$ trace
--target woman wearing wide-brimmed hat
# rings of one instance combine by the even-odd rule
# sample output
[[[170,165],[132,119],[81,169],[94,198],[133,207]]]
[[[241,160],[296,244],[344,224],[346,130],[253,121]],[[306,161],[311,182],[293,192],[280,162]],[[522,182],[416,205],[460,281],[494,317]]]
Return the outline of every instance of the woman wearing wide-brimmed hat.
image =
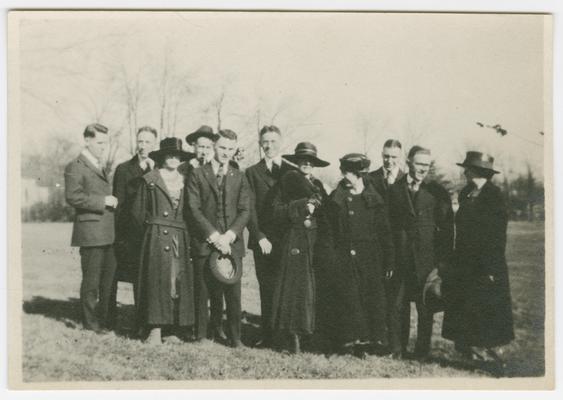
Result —
[[[320,318],[328,314],[329,320],[322,326],[326,336],[331,339],[334,351],[352,353],[360,357],[367,352],[384,348],[387,343],[386,303],[384,281],[391,278],[394,268],[394,249],[389,221],[385,202],[366,175],[371,161],[364,154],[352,153],[340,158],[340,168],[343,178],[322,207],[322,211],[326,218],[320,220],[315,255],[315,264],[325,283],[319,301],[326,310],[320,314]]]
[[[156,168],[143,176],[142,183],[132,207],[132,215],[136,223],[145,232],[141,250],[139,276],[136,300],[139,324],[149,330],[147,341],[152,344],[161,343],[161,328],[173,326],[185,328],[194,324],[193,268],[190,261],[188,232],[184,217],[187,205],[184,175],[177,170],[180,163],[189,160],[193,155],[182,150],[182,140],[177,138],[165,138],[160,143],[160,149],[149,154],[154,161]],[[187,329],[183,329],[182,336],[187,333]]]
[[[499,357],[492,348],[507,344],[514,339],[512,311],[508,272],[505,255],[507,224],[507,211],[501,190],[491,182],[491,178],[499,172],[493,168],[494,158],[488,155],[474,150],[466,153],[464,162],[456,165],[463,166],[467,184],[459,194],[459,209],[456,215],[456,236],[455,255],[452,268],[445,276],[442,290],[446,304],[442,336],[455,342],[456,349],[466,356],[491,357],[498,362]]]
[[[312,175],[314,167],[325,167],[330,164],[318,157],[316,147],[311,143],[303,142],[298,144],[293,154],[282,156],[290,163],[295,165],[297,169],[286,172],[280,180],[279,192],[274,201],[273,212],[273,219],[283,233],[280,247],[280,264],[274,287],[272,317],[272,327],[277,339],[290,340],[291,351],[299,352],[301,348],[301,338],[312,334],[315,327],[315,308],[316,286],[312,262],[317,230],[318,209],[327,196],[321,182]]]

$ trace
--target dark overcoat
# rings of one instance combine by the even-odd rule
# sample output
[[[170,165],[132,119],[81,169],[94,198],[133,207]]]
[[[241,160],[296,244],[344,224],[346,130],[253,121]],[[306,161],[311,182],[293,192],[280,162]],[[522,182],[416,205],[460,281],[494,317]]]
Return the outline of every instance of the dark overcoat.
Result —
[[[84,247],[89,247],[110,245],[114,243],[115,236],[114,211],[105,206],[105,197],[112,195],[112,187],[106,171],[97,168],[82,154],[67,165],[64,172],[65,180],[65,196],[67,203],[75,209],[75,215],[71,242],[71,246]]]
[[[317,179],[309,180],[300,172],[296,170],[289,170],[281,179],[278,193],[275,198],[273,210],[274,214],[274,222],[278,224],[283,233],[280,245],[280,267],[275,279],[272,315],[272,329],[298,334],[312,334],[315,328],[316,284],[313,266],[313,254],[317,233],[317,223],[319,216],[315,211],[306,227],[305,222],[308,213],[306,205],[310,197],[314,194],[325,200],[327,195],[321,182]]]
[[[383,166],[378,169],[373,171],[368,174],[368,178],[372,183],[379,194],[385,199],[387,198],[389,186],[387,182],[384,177]],[[404,175],[405,175],[403,171],[399,170],[395,182],[399,181]]]
[[[145,175],[132,206],[131,213],[137,227],[144,231],[143,240],[141,249],[139,274],[136,297],[140,322],[151,325],[160,325],[177,324],[183,326],[188,326],[194,324],[194,285],[193,268],[190,258],[189,237],[184,216],[186,212],[186,189],[182,191],[178,207],[175,210],[173,204],[158,168]],[[173,264],[179,267],[176,289],[177,301],[172,298],[172,284]],[[175,255],[176,249],[179,257]]]
[[[438,182],[422,182],[417,193],[412,198],[408,188],[407,174],[389,188],[389,197],[390,219],[395,246],[397,271],[394,279],[402,279],[406,273],[414,268],[417,287],[422,288],[430,272],[441,262],[447,263],[451,261],[453,246],[454,228],[453,211],[449,194]],[[423,295],[419,292],[410,295]]]
[[[384,287],[385,272],[394,270],[395,255],[388,216],[385,202],[367,178],[364,191],[354,196],[342,180],[322,208],[322,213],[327,217],[320,219],[315,255],[315,270],[324,282],[323,290],[319,290],[319,299],[331,320],[326,326],[333,331],[327,334],[338,342],[343,343],[359,340],[385,341],[387,333],[386,314],[386,301]]]
[[[463,189],[459,196],[460,207],[456,215],[456,247],[452,273],[447,274],[443,286],[443,291],[447,301],[443,329],[443,337],[471,346],[492,347],[506,344],[514,339],[512,311],[508,271],[505,256],[507,221],[507,211],[500,189],[490,182],[486,182],[477,197],[470,196],[473,187],[468,186]],[[492,276],[495,281],[490,281],[488,276]]]
[[[118,205],[115,216],[116,230],[115,251],[118,264],[117,276],[120,281],[132,282],[137,279],[140,252],[143,236],[143,230],[138,229],[132,218],[131,211],[132,205],[142,181],[142,177],[146,172],[140,167],[138,155],[135,155],[133,158],[118,165],[115,172],[113,182],[113,194],[118,200]]]
[[[212,246],[206,242],[209,236],[216,231],[222,234],[229,230],[233,231],[237,236],[231,247],[233,257],[243,258],[245,251],[243,231],[248,222],[250,214],[250,197],[248,183],[244,174],[230,164],[224,178],[224,191],[223,204],[220,204],[219,189],[211,162],[193,170],[188,177],[188,191],[189,215],[188,222],[193,233],[193,255],[202,257],[209,256],[213,250]],[[221,217],[220,207],[224,207],[224,222]]]
[[[283,176],[287,171],[293,169],[282,159],[278,177],[273,176],[267,167],[264,158],[256,164],[246,169],[245,173],[249,183],[251,196],[251,209],[250,218],[247,226],[249,233],[248,248],[254,250],[259,250],[258,242],[262,239],[266,237],[276,245],[282,235],[279,228],[272,220],[273,215],[272,210],[274,197],[276,192],[276,185],[279,181],[279,177]]]

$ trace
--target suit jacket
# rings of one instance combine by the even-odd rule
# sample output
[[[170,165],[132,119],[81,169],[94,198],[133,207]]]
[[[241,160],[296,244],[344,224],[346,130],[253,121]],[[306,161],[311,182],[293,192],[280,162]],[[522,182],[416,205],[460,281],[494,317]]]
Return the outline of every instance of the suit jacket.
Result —
[[[214,248],[205,241],[215,231],[222,233],[228,230],[233,231],[237,237],[232,246],[233,256],[243,257],[245,252],[243,231],[248,222],[250,215],[250,202],[249,185],[244,173],[230,165],[224,177],[224,189],[223,204],[226,222],[225,228],[219,220],[221,203],[219,205],[219,187],[211,163],[195,169],[189,174],[187,187],[188,193],[188,202],[190,213],[188,221],[188,228],[193,236],[193,254],[197,256],[208,256]]]
[[[385,199],[387,198],[389,186],[384,178],[384,174],[383,167],[376,170],[369,173],[368,177],[371,181],[377,192]],[[399,169],[395,182],[399,181],[405,174]]]
[[[389,196],[390,218],[395,244],[398,272],[403,274],[413,267],[419,283],[424,283],[429,273],[442,261],[449,262],[452,256],[454,231],[453,214],[449,193],[437,182],[422,183],[417,193],[412,198],[409,192],[406,174],[389,188]]]
[[[286,172],[292,168],[282,159],[279,175],[274,178],[267,168],[266,161],[263,159],[256,164],[250,167],[246,171],[246,176],[249,184],[251,197],[251,206],[250,217],[248,225],[249,235],[248,249],[258,249],[258,241],[266,237],[271,241],[279,241],[281,233],[277,225],[272,221],[273,213],[273,202],[280,177]]]
[[[85,156],[81,155],[67,165],[65,169],[65,196],[68,204],[76,209],[71,242],[71,246],[85,247],[109,245],[113,244],[115,236],[114,217],[114,211],[105,207],[105,197],[112,194],[112,187],[106,172],[95,167]]]

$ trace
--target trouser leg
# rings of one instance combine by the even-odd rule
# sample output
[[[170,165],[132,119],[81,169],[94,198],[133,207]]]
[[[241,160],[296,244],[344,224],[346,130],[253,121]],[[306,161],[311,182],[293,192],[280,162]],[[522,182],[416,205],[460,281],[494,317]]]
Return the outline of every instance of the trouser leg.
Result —
[[[406,349],[406,343],[408,343],[408,332],[407,334],[406,341],[403,336],[402,321],[403,310],[405,301],[405,290],[403,282],[399,281],[391,281],[386,285],[387,301],[387,320],[389,332],[389,343],[392,352],[397,353]]]
[[[113,328],[116,316],[116,298],[112,298],[114,293],[113,289],[117,286],[116,275],[116,263],[113,246],[104,246],[104,255],[102,268],[101,272],[99,294],[100,292],[99,307],[99,315],[104,326],[108,328]]]
[[[83,323],[85,328],[95,330],[100,329],[100,324],[97,313],[98,299],[102,266],[104,258],[104,253],[103,248],[97,247],[81,247],[80,250],[81,259],[82,279],[80,290],[80,294],[83,316]]]
[[[275,257],[272,255],[262,255],[258,249],[254,253],[256,274],[259,285],[261,312],[261,318],[262,338],[265,343],[271,343],[272,339],[271,319],[273,295],[275,280]]]
[[[209,318],[208,302],[209,298],[208,287],[205,276],[204,271],[207,259],[204,257],[199,257],[194,259],[195,296],[196,310],[196,327],[195,331],[196,339],[203,339],[207,337],[208,324]]]
[[[231,285],[224,285],[225,300],[226,302],[227,319],[229,330],[229,335],[232,342],[241,340],[241,281]]]
[[[433,323],[433,316],[434,316],[422,302],[423,301],[417,301],[416,304],[418,317],[417,338],[415,350],[415,353],[419,355],[425,355],[429,352],[431,344],[431,340]]]

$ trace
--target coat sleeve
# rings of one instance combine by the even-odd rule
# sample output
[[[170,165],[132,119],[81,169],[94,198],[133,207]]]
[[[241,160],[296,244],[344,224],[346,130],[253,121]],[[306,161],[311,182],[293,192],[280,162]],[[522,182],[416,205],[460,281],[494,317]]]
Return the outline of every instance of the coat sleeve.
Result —
[[[386,202],[382,206],[377,208],[375,219],[375,224],[378,238],[383,254],[384,269],[387,271],[392,271],[396,269],[395,260],[395,249],[389,217]]]
[[[83,175],[80,169],[80,165],[76,162],[71,162],[65,169],[64,175],[65,179],[65,197],[68,204],[77,209],[82,209],[90,212],[102,214],[105,209],[105,195],[96,195],[88,193],[83,186]]]
[[[135,230],[139,232],[143,232],[145,227],[145,221],[149,215],[151,205],[150,204],[150,200],[149,187],[146,181],[142,180],[140,184],[139,188],[132,202],[130,212],[131,216],[131,220],[135,226]]]
[[[487,275],[497,276],[501,271],[505,270],[505,262],[506,235],[508,220],[507,210],[500,190],[496,190],[488,200],[486,211],[482,219],[482,244],[480,264]]]
[[[243,239],[243,231],[247,224],[249,220],[251,212],[250,211],[251,198],[249,184],[247,179],[245,175],[241,173],[241,186],[238,198],[237,209],[237,215],[233,222],[228,229],[232,231],[236,234],[239,239]]]
[[[116,169],[113,180],[113,195],[118,199],[118,203],[117,207],[115,211],[115,217],[117,222],[119,223],[122,217],[125,210],[125,205],[127,198],[127,176],[121,164]]]
[[[266,238],[266,236],[259,228],[257,213],[256,194],[256,190],[254,182],[254,179],[252,179],[252,171],[249,169],[246,170],[246,175],[249,186],[250,214],[248,224],[248,228],[250,235],[254,236],[258,242],[259,241],[264,238]]]
[[[198,177],[198,169],[189,174],[187,186],[187,193],[189,209],[189,219],[195,226],[196,234],[199,234],[199,240],[206,240],[212,234],[217,231],[217,230],[206,217],[202,211],[201,190],[201,183]]]
[[[436,203],[435,214],[436,227],[435,244],[434,243],[436,257],[438,262],[442,262],[447,264],[451,263],[453,255],[454,239],[454,215],[450,196],[446,189],[440,186],[436,190],[436,195],[438,199]]]

